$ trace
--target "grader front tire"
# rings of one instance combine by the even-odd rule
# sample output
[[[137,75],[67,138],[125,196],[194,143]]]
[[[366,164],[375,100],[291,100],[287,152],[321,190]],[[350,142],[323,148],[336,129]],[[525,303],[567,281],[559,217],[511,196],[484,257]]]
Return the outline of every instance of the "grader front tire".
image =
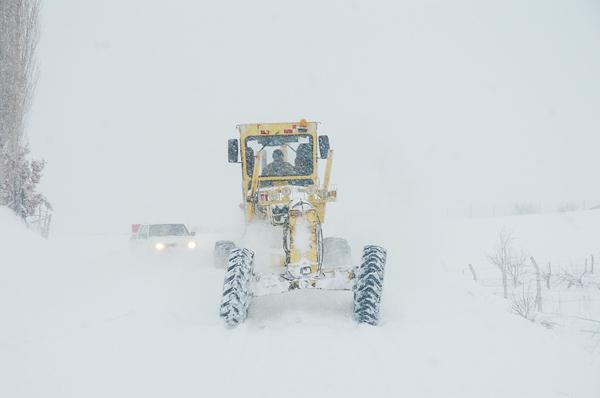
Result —
[[[227,271],[226,271],[223,289],[222,302],[220,309],[220,315],[228,326],[233,327],[241,323],[246,319],[252,296],[250,289],[250,281],[252,277],[254,258],[254,252],[248,249],[233,249],[229,255]]]
[[[387,253],[382,247],[372,245],[364,247],[361,264],[356,275],[356,283],[354,289],[354,317],[357,322],[373,325],[377,324],[379,320],[379,312],[384,280],[384,271]]]

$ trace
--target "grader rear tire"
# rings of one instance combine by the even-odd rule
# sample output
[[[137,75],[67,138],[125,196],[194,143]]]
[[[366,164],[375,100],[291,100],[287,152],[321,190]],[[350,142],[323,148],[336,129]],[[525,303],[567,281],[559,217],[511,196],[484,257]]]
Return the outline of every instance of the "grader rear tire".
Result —
[[[354,317],[357,322],[375,325],[379,322],[379,312],[384,280],[384,271],[387,253],[382,247],[372,245],[364,247],[361,264],[357,273],[356,283],[354,289]]]
[[[228,326],[233,327],[241,323],[246,319],[252,296],[250,289],[250,281],[252,277],[254,257],[254,252],[248,249],[233,249],[228,260],[228,267],[225,275],[222,298],[222,303],[220,309],[220,315]]]

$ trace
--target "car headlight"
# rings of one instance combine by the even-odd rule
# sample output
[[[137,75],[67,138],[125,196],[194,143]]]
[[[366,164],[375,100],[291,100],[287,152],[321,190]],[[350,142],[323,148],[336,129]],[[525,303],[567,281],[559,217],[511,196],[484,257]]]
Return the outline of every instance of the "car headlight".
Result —
[[[187,247],[190,249],[195,249],[197,245],[195,241],[190,241],[187,243]]]
[[[160,242],[159,242],[155,244],[155,248],[157,251],[161,251],[165,249],[165,247],[166,247],[164,243]]]

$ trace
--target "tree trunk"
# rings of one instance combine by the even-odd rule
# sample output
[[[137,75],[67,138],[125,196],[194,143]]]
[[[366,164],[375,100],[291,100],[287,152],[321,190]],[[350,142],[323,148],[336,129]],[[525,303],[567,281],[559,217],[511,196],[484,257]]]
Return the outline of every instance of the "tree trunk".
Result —
[[[507,299],[508,297],[508,289],[507,284],[508,286],[507,274],[506,270],[502,269],[501,268],[502,277],[503,291],[503,295],[504,299]]]
[[[530,257],[532,263],[535,268],[536,272],[536,302],[537,310],[542,313],[542,303],[541,282],[541,273],[536,261],[535,260],[533,256]]]
[[[0,0],[0,151],[5,151],[16,159],[26,142],[24,138],[25,118],[30,107],[37,78],[37,65],[35,61],[35,52],[38,40],[38,19],[40,0]],[[15,192],[20,192],[23,188],[20,183],[15,182],[21,177],[15,170],[11,170],[9,165],[4,165],[0,171],[1,181],[8,185],[5,189],[9,190],[13,188]],[[10,199],[12,204],[6,203],[6,198],[0,201],[0,205],[7,205],[22,217],[23,199],[20,193]],[[0,192],[5,197],[8,193]]]

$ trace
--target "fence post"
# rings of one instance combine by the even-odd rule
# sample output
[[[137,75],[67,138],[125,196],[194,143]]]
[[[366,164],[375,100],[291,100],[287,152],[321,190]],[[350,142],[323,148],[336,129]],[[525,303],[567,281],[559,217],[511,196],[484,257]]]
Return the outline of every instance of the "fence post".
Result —
[[[473,277],[473,280],[476,281],[477,281],[477,277],[474,267],[469,263],[468,265]]]
[[[542,313],[542,304],[541,283],[541,279],[540,270],[533,256],[530,257],[532,263],[535,268],[536,272],[536,298],[535,298],[538,311]]]

